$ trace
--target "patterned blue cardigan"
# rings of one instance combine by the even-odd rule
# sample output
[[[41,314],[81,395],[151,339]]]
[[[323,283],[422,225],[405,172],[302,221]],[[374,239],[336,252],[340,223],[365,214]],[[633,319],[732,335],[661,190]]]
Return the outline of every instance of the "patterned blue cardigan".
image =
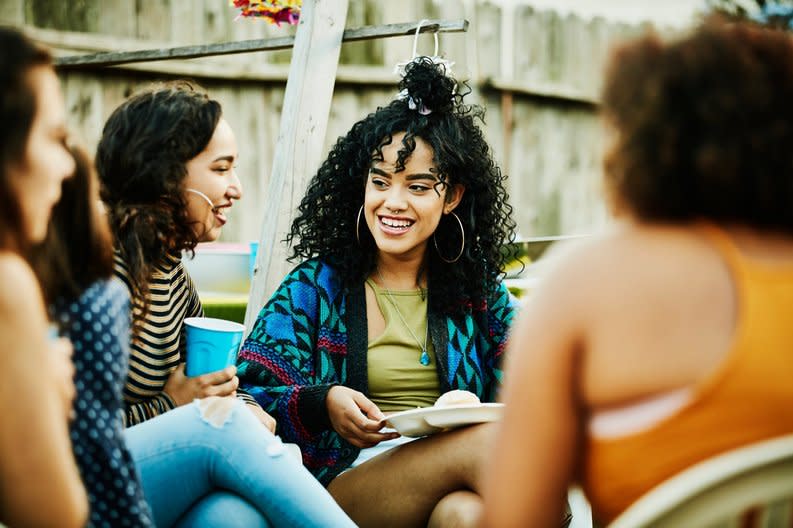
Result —
[[[278,432],[285,441],[299,443],[306,467],[325,485],[354,461],[359,451],[332,429],[324,401],[330,386],[341,384],[368,395],[367,366],[368,337],[364,285],[350,290],[343,288],[336,272],[321,260],[313,259],[301,264],[291,271],[261,311],[239,354],[238,371],[241,387],[278,421]],[[470,390],[486,402],[494,401],[502,374],[500,362],[513,312],[513,299],[504,285],[500,283],[485,305],[459,316],[449,317],[430,311],[428,315],[430,336],[436,353],[441,392],[456,389]]]

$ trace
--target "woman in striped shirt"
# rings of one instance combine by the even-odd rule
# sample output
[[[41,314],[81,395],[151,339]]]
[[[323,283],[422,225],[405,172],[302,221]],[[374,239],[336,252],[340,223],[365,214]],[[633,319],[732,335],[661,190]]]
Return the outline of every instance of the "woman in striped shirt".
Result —
[[[98,148],[97,161],[102,187],[101,191],[115,239],[115,273],[128,287],[132,302],[132,337],[124,396],[126,422],[125,441],[140,474],[140,481],[156,526],[354,526],[321,485],[297,460],[285,455],[281,441],[272,434],[276,423],[251,399],[238,394],[244,402],[233,399],[238,385],[234,367],[196,377],[185,377],[182,329],[184,317],[203,315],[195,288],[180,259],[181,252],[193,249],[197,243],[216,240],[226,220],[225,212],[243,192],[233,168],[238,152],[232,129],[221,116],[221,105],[187,83],[156,86],[130,98],[114,111],[106,124]]]
[[[201,376],[187,378],[184,371],[183,321],[187,317],[202,316],[203,312],[196,289],[181,260],[182,251],[194,249],[197,243],[217,240],[227,219],[225,213],[243,193],[234,169],[237,152],[236,140],[230,126],[221,116],[221,105],[185,82],[155,87],[133,96],[114,111],[105,126],[97,154],[97,165],[102,183],[102,198],[107,207],[116,245],[115,262],[116,274],[129,288],[133,304],[133,332],[129,374],[124,391],[126,424],[140,423],[198,398],[234,394],[238,385],[234,367]],[[252,399],[239,394],[264,424],[273,432],[276,423]]]

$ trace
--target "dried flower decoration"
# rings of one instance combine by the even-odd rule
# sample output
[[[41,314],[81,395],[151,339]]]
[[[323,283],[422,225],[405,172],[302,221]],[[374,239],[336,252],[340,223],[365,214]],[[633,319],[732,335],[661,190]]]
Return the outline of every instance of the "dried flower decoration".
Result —
[[[301,8],[302,4],[302,0],[230,0],[230,4],[241,10],[239,17],[247,17],[262,18],[268,22],[280,26],[282,22],[294,25],[298,23]]]

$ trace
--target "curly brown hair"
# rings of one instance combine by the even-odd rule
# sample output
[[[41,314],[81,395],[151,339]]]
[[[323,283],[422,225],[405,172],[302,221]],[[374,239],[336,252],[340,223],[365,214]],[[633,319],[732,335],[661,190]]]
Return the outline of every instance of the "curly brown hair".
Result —
[[[154,267],[169,255],[179,255],[181,251],[194,249],[199,240],[188,217],[182,185],[187,174],[186,163],[204,150],[210,141],[221,117],[221,105],[198,87],[184,80],[155,86],[131,96],[113,112],[106,123],[97,149],[96,164],[101,182],[101,197],[106,206],[117,249],[127,268],[132,298],[138,314],[145,314],[147,306],[148,284]]]
[[[612,150],[605,158],[606,184],[617,200],[641,220],[677,223],[701,219],[785,232],[793,232],[793,148],[793,41],[788,33],[746,22],[736,22],[714,15],[683,39],[666,43],[649,34],[616,50],[607,69],[602,108],[608,122],[616,127],[617,136]]]

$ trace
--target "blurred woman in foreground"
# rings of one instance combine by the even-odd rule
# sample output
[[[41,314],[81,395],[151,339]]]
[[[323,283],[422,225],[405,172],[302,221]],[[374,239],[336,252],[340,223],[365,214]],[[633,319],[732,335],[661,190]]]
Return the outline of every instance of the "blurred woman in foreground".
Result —
[[[52,207],[59,198],[61,182],[73,172],[74,162],[66,147],[65,107],[57,78],[48,52],[36,46],[16,30],[0,27],[0,199],[0,339],[4,345],[0,358],[0,411],[3,431],[0,437],[0,523],[12,526],[83,526],[87,513],[87,500],[71,450],[67,427],[74,391],[70,358],[71,346],[67,340],[48,336],[47,317],[39,285],[27,261],[30,247],[45,237]]]
[[[552,526],[558,518],[569,484],[581,482],[597,522],[609,523],[645,492],[697,462],[744,445],[793,432],[793,324],[793,184],[793,41],[787,33],[750,24],[712,19],[687,37],[669,44],[647,35],[616,51],[607,73],[602,107],[613,136],[605,162],[606,182],[618,220],[609,231],[567,250],[522,311],[509,340],[503,399],[508,406],[492,454],[484,496],[487,526]]]

